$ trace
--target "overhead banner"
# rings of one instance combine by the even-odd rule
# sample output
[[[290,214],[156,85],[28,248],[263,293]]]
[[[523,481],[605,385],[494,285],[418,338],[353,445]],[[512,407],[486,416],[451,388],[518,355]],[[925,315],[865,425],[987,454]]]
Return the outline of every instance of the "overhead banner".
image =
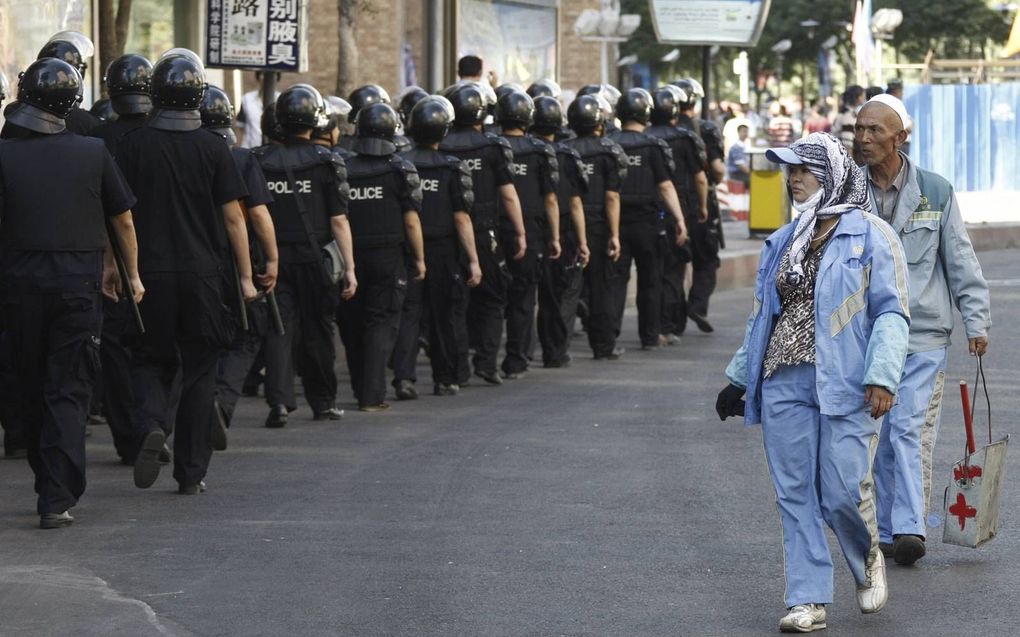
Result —
[[[649,8],[655,32],[659,43],[675,45],[689,45],[753,47],[757,44],[769,12],[771,0],[649,0]]]
[[[308,11],[307,0],[207,0],[207,63],[212,67],[263,69],[287,72],[304,72],[308,70]]]

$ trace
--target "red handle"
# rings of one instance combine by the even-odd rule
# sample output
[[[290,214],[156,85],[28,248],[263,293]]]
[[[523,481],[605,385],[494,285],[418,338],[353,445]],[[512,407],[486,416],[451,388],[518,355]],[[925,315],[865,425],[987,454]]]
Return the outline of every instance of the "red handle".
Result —
[[[968,387],[966,381],[960,381],[960,387],[964,416],[968,453],[972,454],[976,453],[976,444],[975,440]]]

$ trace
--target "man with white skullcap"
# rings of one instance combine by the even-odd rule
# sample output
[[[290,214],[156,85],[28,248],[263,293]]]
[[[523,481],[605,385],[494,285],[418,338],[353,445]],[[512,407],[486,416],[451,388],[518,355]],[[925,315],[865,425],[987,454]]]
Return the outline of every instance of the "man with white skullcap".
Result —
[[[932,456],[940,415],[948,347],[953,326],[953,307],[960,309],[971,355],[984,356],[988,346],[988,331],[991,325],[988,288],[963,221],[951,183],[939,175],[919,168],[901,151],[911,120],[902,101],[886,93],[872,98],[860,111],[855,126],[855,144],[864,163],[873,201],[872,210],[892,225],[902,241],[908,264],[911,324],[908,354],[896,404],[884,420],[874,466],[878,511],[879,540],[884,553],[902,565],[913,564],[925,554],[926,514],[929,501]]]

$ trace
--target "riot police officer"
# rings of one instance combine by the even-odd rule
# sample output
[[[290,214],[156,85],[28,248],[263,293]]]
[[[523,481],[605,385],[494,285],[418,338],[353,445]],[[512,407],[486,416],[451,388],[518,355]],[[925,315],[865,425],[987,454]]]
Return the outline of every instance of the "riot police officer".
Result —
[[[706,175],[708,179],[707,220],[701,221],[690,227],[690,240],[692,275],[692,285],[687,298],[687,315],[702,332],[713,332],[713,327],[708,320],[709,299],[716,286],[716,277],[720,262],[718,254],[724,243],[719,206],[715,188],[725,177],[724,150],[722,134],[715,124],[697,117],[697,105],[705,95],[700,83],[690,77],[673,83],[688,94],[688,100],[681,103],[677,126],[693,131],[703,141],[706,158]]]
[[[137,270],[137,249],[131,212],[135,199],[101,140],[62,134],[66,117],[82,97],[82,80],[76,69],[62,60],[48,58],[35,61],[20,77],[18,92],[20,108],[9,114],[11,123],[28,132],[23,137],[0,144],[0,264],[5,335],[14,372],[6,401],[14,401],[27,446],[29,463],[34,471],[41,529],[64,527],[74,522],[69,512],[85,490],[85,428],[92,385],[98,372],[101,314],[99,291],[115,296],[120,283],[113,267],[104,267],[104,248],[108,240],[103,221],[108,220],[124,256],[124,264],[137,303],[144,292]],[[45,166],[65,166],[58,188]]]
[[[133,466],[142,440],[149,431],[131,416],[135,401],[132,387],[130,339],[137,337],[132,308],[127,299],[103,298],[103,321],[100,354],[102,365],[101,393],[104,412],[111,431],[115,448],[123,464]],[[149,96],[152,66],[148,60],[140,55],[128,54],[114,59],[107,68],[105,79],[112,106],[119,117],[104,122],[91,133],[102,140],[111,154],[115,157],[120,140],[128,133],[144,126],[146,117],[153,107]],[[162,461],[170,462],[169,449],[162,450]]]
[[[277,100],[275,110],[277,120],[285,135],[283,144],[259,147],[255,152],[274,198],[269,207],[279,247],[280,270],[276,294],[285,334],[270,332],[265,340],[266,373],[265,394],[270,410],[265,425],[271,428],[283,427],[297,406],[293,388],[295,369],[299,369],[306,397],[316,420],[338,420],[344,413],[336,406],[337,382],[334,370],[335,356],[332,320],[336,307],[339,282],[331,279],[323,267],[322,248],[335,240],[347,265],[345,295],[352,295],[357,289],[348,214],[346,166],[339,155],[311,141],[312,132],[325,124],[324,101],[316,89],[306,84],[298,84],[283,91]]]
[[[660,201],[667,208],[666,221],[676,224],[676,243],[681,246],[686,242],[687,232],[682,210],[672,179],[674,167],[669,146],[663,141],[644,134],[652,109],[652,96],[643,89],[631,89],[622,95],[616,106],[616,112],[622,124],[622,129],[611,137],[627,154],[628,173],[621,189],[621,257],[617,265],[617,276],[615,280],[615,318],[618,332],[621,324],[632,262],[636,262],[638,275],[637,298],[639,335],[643,349],[653,349],[665,344],[660,329],[662,261],[659,233],[663,226],[660,216]]]
[[[348,122],[352,125],[356,124],[357,116],[361,109],[377,103],[391,104],[391,100],[387,91],[380,86],[373,84],[368,84],[353,90],[348,97],[347,102],[352,106],[347,115]],[[348,152],[352,150],[357,131],[354,135],[348,135],[340,140],[339,147]]]
[[[602,105],[605,115],[605,136],[612,136],[620,130],[615,117],[615,109],[622,93],[615,87],[609,84],[590,84],[582,87],[578,92],[577,97],[591,95],[601,99],[604,103]]]
[[[372,104],[359,111],[357,122],[357,137],[352,149],[355,154],[348,160],[348,177],[350,188],[350,222],[360,283],[358,294],[342,301],[336,315],[345,349],[352,387],[361,411],[372,412],[387,409],[385,382],[386,365],[391,356],[409,275],[420,281],[425,275],[422,233],[419,216],[422,194],[418,175],[414,165],[396,155],[393,140],[398,121],[397,113],[387,104]],[[414,264],[414,273],[407,271],[405,248],[409,251]]]
[[[575,320],[577,306],[583,286],[583,270],[590,258],[586,235],[585,220],[582,196],[587,191],[587,180],[578,151],[555,140],[563,125],[564,118],[560,102],[552,96],[540,96],[534,99],[535,111],[531,134],[543,140],[555,149],[558,163],[559,177],[556,190],[560,215],[559,225],[562,255],[559,259],[545,260],[539,286],[537,323],[539,340],[541,344],[544,368],[566,367],[571,360],[568,351]]]
[[[614,278],[614,265],[620,257],[620,190],[627,173],[627,158],[622,148],[613,141],[605,137],[605,112],[597,96],[589,95],[576,98],[567,109],[568,125],[578,136],[563,143],[580,155],[583,170],[589,184],[582,196],[585,219],[585,230],[591,258],[584,272],[585,284],[588,294],[588,307],[587,334],[595,360],[616,360],[624,354],[623,348],[616,346],[617,330],[615,320],[614,290],[611,285]]]
[[[666,142],[672,151],[675,166],[673,181],[684,211],[686,224],[689,229],[708,219],[707,200],[708,184],[705,173],[700,140],[692,131],[676,126],[680,103],[687,101],[688,97],[682,89],[669,85],[659,89],[653,94],[652,125],[644,132]],[[678,343],[688,319],[685,298],[685,278],[686,264],[690,259],[690,246],[677,246],[675,242],[675,227],[669,223],[666,228],[667,241],[663,249],[662,323],[661,331],[669,344]]]
[[[146,126],[125,135],[118,146],[117,161],[137,197],[136,220],[140,250],[139,270],[148,277],[146,302],[140,308],[146,329],[133,353],[132,364],[137,425],[148,431],[135,463],[135,485],[147,489],[159,477],[158,457],[168,429],[174,430],[174,474],[179,493],[191,495],[201,492],[211,455],[210,436],[217,363],[220,351],[233,340],[235,326],[224,308],[222,284],[223,255],[232,248],[244,299],[255,298],[245,223],[239,201],[248,194],[228,148],[218,135],[203,129],[199,109],[206,86],[202,65],[185,56],[175,55],[161,59],[153,68],[151,84],[152,112]],[[182,375],[180,396],[173,428],[173,382],[179,371]]]
[[[453,122],[453,106],[441,96],[429,96],[419,101],[407,115],[406,125],[417,147],[402,156],[416,166],[422,185],[422,203],[420,215],[425,246],[426,276],[418,305],[410,302],[411,291],[417,283],[409,281],[393,362],[395,382],[398,398],[409,382],[413,384],[420,324],[428,340],[435,395],[454,395],[459,392],[458,369],[466,369],[468,364],[466,313],[469,287],[477,287],[482,277],[469,213],[473,199],[473,184],[470,173],[463,161],[439,151],[439,144],[447,134]]]
[[[506,302],[506,273],[504,269],[504,250],[514,261],[523,258],[526,252],[527,244],[519,199],[514,185],[510,165],[513,161],[513,154],[509,144],[504,138],[481,131],[487,115],[486,100],[481,90],[471,82],[451,91],[450,98],[455,114],[454,128],[440,145],[440,150],[464,161],[472,176],[475,201],[471,211],[475,242],[482,273],[482,282],[470,291],[468,314],[469,341],[475,352],[472,362],[475,374],[493,386],[503,383],[496,370],[497,357],[502,335],[502,327]],[[501,208],[514,230],[514,237],[504,237],[498,231]],[[467,370],[459,370],[459,384],[463,385],[469,380]]]
[[[335,149],[341,153],[341,157],[345,156],[347,152],[337,147],[341,138],[340,121],[345,119],[351,110],[351,105],[344,99],[334,96],[323,96],[326,124],[321,127],[314,129],[312,137],[313,142],[330,149]]]
[[[265,176],[252,150],[238,145],[232,124],[234,110],[225,92],[218,87],[209,85],[199,108],[203,127],[222,136],[231,147],[231,153],[249,193],[242,201],[249,232],[250,251],[256,279],[262,292],[267,295],[273,292],[278,275],[279,259],[274,227],[268,207],[273,201]],[[212,443],[214,450],[225,450],[227,443],[227,433],[237,401],[241,394],[243,382],[259,351],[269,328],[269,309],[267,301],[263,298],[236,309],[247,312],[249,330],[239,330],[234,340],[222,354],[218,362],[214,419],[212,425]],[[226,286],[233,289],[236,270],[228,259]]]
[[[559,170],[555,150],[545,142],[525,134],[533,122],[534,106],[532,99],[525,93],[517,90],[505,91],[497,103],[496,119],[513,152],[513,160],[510,166],[521,207],[527,240],[527,251],[522,259],[507,263],[511,278],[507,291],[506,326],[506,353],[501,366],[504,378],[512,379],[521,377],[528,369],[528,354],[534,338],[535,312],[538,285],[545,258],[558,259],[561,253],[559,227],[560,214],[556,190],[559,178]],[[504,244],[512,242],[516,231],[509,219],[503,219],[500,228]]]

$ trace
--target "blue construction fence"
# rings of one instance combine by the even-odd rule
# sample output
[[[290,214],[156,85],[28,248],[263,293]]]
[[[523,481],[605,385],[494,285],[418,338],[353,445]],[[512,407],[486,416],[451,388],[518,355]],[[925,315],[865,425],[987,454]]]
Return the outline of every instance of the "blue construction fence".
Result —
[[[909,153],[916,163],[947,178],[958,191],[1020,191],[1020,83],[972,85],[925,85],[905,87],[904,101],[914,121]]]

